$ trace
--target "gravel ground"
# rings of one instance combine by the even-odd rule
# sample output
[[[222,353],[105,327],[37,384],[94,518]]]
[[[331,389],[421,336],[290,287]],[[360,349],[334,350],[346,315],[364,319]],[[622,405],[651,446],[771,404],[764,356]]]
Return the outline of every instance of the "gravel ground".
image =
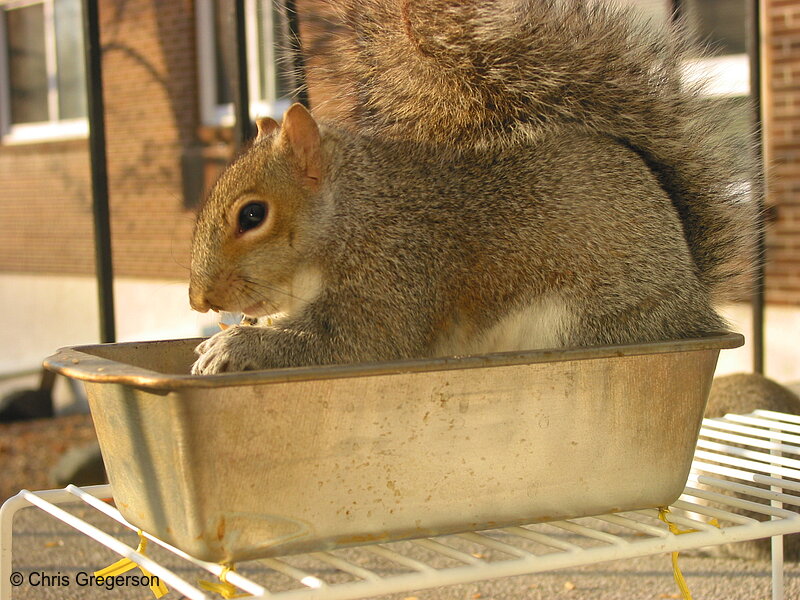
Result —
[[[87,413],[53,418],[5,424],[0,424],[0,503],[23,488],[31,490],[49,489],[53,487],[53,482],[50,477],[51,470],[65,451],[95,441],[96,437],[91,418]]]

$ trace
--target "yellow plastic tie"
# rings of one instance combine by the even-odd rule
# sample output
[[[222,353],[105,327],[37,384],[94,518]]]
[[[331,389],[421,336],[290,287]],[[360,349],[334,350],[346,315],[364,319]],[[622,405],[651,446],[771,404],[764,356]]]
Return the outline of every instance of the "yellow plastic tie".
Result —
[[[155,577],[143,567],[128,558],[124,558],[103,569],[94,572],[95,577],[114,577],[121,574],[138,567],[142,573],[151,582],[150,588],[156,599],[158,599],[167,594],[169,590],[164,583],[160,581],[160,578]],[[144,556],[147,544],[147,540],[144,536],[142,531],[138,530],[139,542],[135,552]]]
[[[219,583],[202,580],[198,580],[199,586],[204,590],[216,593],[226,600],[235,598],[250,597],[251,595],[243,592],[239,592],[235,586],[227,582],[227,574],[235,569],[231,565],[225,565],[219,576]]]
[[[692,597],[678,564],[678,560],[679,552],[671,552],[671,557],[673,569],[673,576],[676,583],[680,590],[683,600],[692,600]],[[659,508],[659,519],[663,521],[667,525],[671,533],[678,535],[695,532],[695,529],[690,529],[682,530],[674,523],[668,520],[667,516],[670,512],[668,508]]]

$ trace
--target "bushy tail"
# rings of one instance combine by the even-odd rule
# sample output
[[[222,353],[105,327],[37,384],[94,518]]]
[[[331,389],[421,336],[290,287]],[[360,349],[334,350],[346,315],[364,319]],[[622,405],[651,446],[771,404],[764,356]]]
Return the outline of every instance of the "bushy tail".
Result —
[[[346,0],[341,13],[348,32],[340,37],[337,59],[342,62],[331,74],[345,79],[358,95],[351,118],[361,131],[462,150],[506,148],[534,142],[538,137],[569,122],[617,140],[638,152],[658,177],[679,212],[700,277],[716,300],[725,300],[736,294],[749,279],[753,256],[755,212],[746,186],[756,172],[747,158],[750,149],[729,142],[723,132],[726,117],[694,87],[687,86],[683,77],[686,61],[699,55],[679,28],[654,28],[637,20],[631,11],[585,0]]]

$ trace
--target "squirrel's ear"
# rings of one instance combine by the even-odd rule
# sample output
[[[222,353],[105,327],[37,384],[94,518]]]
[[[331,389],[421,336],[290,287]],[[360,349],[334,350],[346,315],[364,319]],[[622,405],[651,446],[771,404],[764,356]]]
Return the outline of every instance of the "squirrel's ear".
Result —
[[[281,140],[288,144],[299,165],[306,184],[312,187],[316,188],[320,181],[322,171],[320,146],[321,142],[319,129],[314,119],[305,107],[300,104],[293,104],[284,115],[280,136]]]
[[[263,117],[256,120],[257,132],[256,140],[258,141],[269,135],[274,131],[280,127],[276,120],[269,117]]]

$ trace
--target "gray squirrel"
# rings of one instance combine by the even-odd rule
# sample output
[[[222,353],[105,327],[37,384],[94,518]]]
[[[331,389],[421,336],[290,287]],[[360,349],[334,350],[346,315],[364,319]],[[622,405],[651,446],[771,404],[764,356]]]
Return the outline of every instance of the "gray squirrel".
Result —
[[[312,74],[318,80],[342,80],[354,92],[353,111],[336,122],[322,122],[300,105],[291,106],[281,122],[259,118],[257,140],[222,175],[198,213],[192,242],[190,300],[193,309],[241,312],[253,318],[279,313],[267,325],[230,327],[198,345],[194,374],[530,349],[630,343],[698,336],[727,329],[713,306],[737,294],[748,281],[753,259],[755,204],[741,197],[742,182],[759,176],[747,159],[747,148],[730,144],[721,133],[727,117],[683,79],[684,63],[697,52],[679,27],[652,28],[626,9],[582,0],[347,0],[338,4],[347,33],[334,40],[330,66]]]

